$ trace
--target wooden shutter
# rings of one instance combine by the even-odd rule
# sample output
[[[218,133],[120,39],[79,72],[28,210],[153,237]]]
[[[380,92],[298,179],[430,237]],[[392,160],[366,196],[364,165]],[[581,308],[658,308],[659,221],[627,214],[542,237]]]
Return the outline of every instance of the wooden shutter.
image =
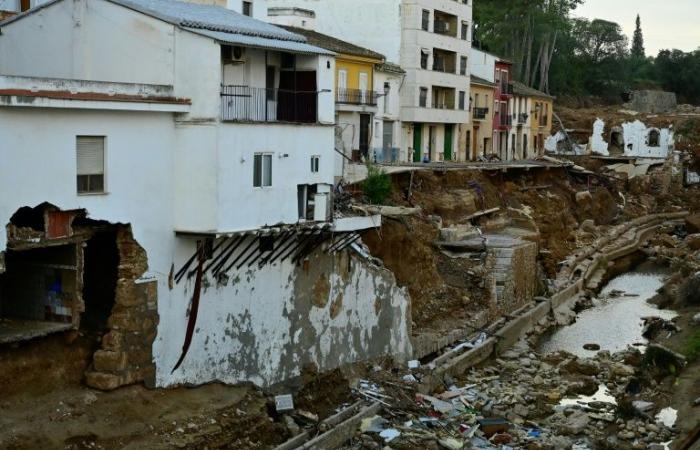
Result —
[[[77,175],[100,175],[104,173],[104,137],[97,137],[79,136],[77,139]]]

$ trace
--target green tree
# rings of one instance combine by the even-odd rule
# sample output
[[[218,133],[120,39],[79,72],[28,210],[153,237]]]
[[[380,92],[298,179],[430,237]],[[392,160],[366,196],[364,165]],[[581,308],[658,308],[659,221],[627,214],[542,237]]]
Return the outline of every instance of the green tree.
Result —
[[[638,14],[636,20],[636,25],[633,37],[631,52],[632,57],[642,59],[646,56],[645,52],[643,35],[641,27],[641,20]]]

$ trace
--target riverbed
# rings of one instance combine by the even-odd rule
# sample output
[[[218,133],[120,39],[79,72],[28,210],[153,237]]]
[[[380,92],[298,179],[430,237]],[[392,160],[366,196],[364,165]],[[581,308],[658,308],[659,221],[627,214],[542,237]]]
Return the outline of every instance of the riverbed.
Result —
[[[662,310],[648,302],[663,285],[665,280],[669,274],[667,270],[650,264],[643,264],[636,269],[612,279],[593,301],[593,306],[577,314],[575,323],[559,328],[544,336],[540,339],[539,351],[544,354],[559,351],[566,351],[581,357],[592,357],[598,352],[582,348],[587,344],[598,344],[601,350],[606,350],[612,353],[626,349],[630,345],[644,347],[648,342],[642,335],[643,328],[642,317],[655,316],[670,320],[677,315],[674,311]]]

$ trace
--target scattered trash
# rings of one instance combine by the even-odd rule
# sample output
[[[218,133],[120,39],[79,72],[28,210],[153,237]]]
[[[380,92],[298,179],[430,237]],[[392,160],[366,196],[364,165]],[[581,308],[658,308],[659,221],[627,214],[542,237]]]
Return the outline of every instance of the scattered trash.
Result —
[[[459,450],[463,448],[464,446],[464,442],[454,438],[445,438],[439,440],[439,444],[444,448],[450,450]]]
[[[366,418],[361,421],[360,427],[360,431],[364,433],[370,432],[373,433],[381,433],[385,429],[384,425],[388,423],[387,420],[380,416],[377,415],[372,417]]]
[[[674,427],[677,420],[678,412],[676,409],[669,407],[663,409],[657,414],[656,419],[659,422],[670,428]]]
[[[379,436],[384,439],[385,442],[388,443],[395,439],[401,435],[401,432],[393,428],[391,428],[383,431],[379,433]]]
[[[294,410],[293,398],[291,394],[281,395],[275,396],[275,406],[278,413],[290,411]]]
[[[412,361],[408,361],[408,368],[411,369],[416,369],[420,368],[421,364],[420,361],[416,360],[410,360]]]

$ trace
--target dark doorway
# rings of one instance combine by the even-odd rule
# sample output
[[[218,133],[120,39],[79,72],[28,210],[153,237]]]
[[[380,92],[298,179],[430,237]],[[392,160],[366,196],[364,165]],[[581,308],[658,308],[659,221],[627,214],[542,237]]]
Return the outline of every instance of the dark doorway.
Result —
[[[413,162],[421,162],[422,158],[422,124],[416,123],[414,125],[413,154]]]
[[[445,161],[453,161],[453,124],[445,124],[444,151],[444,157]]]
[[[119,252],[116,241],[116,231],[97,232],[86,244],[84,251],[83,298],[86,308],[81,321],[81,328],[90,331],[101,332],[107,330],[107,322],[115,303],[115,299],[118,275],[119,257]]]
[[[359,148],[362,155],[365,159],[368,157],[369,151],[369,143],[370,131],[371,115],[367,114],[360,114],[360,123]]]
[[[295,71],[285,70],[280,73],[277,113],[278,120],[284,122],[315,123],[317,120],[317,95],[316,71]]]
[[[434,126],[429,126],[428,154],[429,158],[430,161],[434,161],[434,154],[436,134],[436,127]]]

